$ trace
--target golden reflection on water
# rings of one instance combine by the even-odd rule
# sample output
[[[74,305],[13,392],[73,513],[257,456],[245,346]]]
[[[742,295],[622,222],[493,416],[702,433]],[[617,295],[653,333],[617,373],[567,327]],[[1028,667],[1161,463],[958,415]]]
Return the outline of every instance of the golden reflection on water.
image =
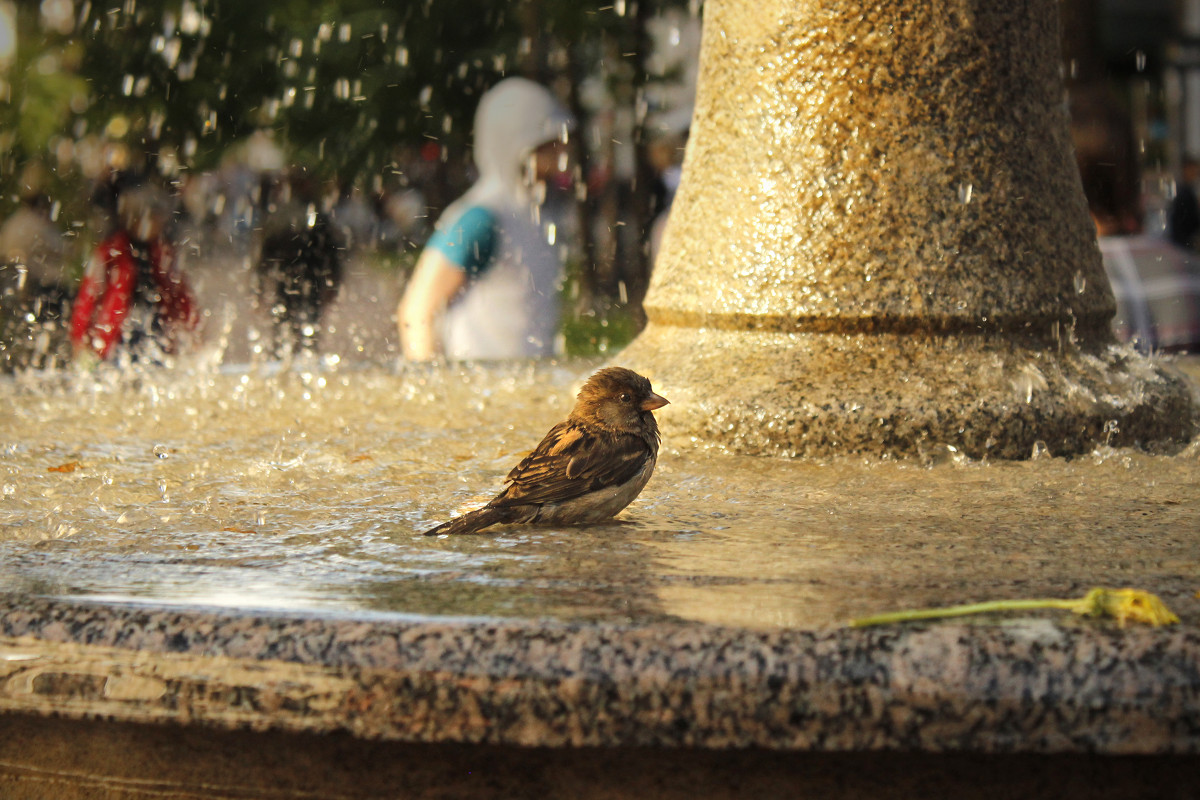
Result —
[[[1131,585],[1157,592],[1187,623],[1200,617],[1200,445],[1168,458],[1100,448],[1090,458],[985,464],[944,459],[934,466],[858,461],[820,463],[723,456],[665,442],[658,471],[640,499],[612,524],[575,529],[509,528],[484,536],[426,539],[420,532],[459,508],[491,496],[512,464],[569,410],[574,389],[593,364],[494,370],[373,370],[245,375],[237,373],[134,380],[60,378],[0,386],[11,411],[0,417],[0,590],[226,607],[639,622],[673,618],[763,628],[824,625],[883,610],[1007,597],[1074,596],[1094,585]]]

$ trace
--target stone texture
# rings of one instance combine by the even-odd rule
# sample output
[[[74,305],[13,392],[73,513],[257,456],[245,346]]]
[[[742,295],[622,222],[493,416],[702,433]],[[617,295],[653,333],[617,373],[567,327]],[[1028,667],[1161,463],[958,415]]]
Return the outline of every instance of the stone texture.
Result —
[[[673,210],[650,306],[664,322],[685,314],[701,316],[738,315],[759,326],[764,315],[791,329],[800,321],[839,329],[889,327],[905,320],[921,330],[932,323],[966,328],[1036,325],[1043,330],[1072,318],[1100,326],[1114,312],[1071,150],[1059,71],[1057,9],[1050,1],[1016,5],[998,0],[960,0],[945,3],[801,2],[770,0],[764,3],[717,2],[706,8],[702,72],[682,185]]]
[[[1014,5],[1000,0],[922,4],[783,2],[747,4],[719,0],[706,6],[700,84],[682,180],[645,306],[651,324],[621,359],[692,402],[662,418],[665,434],[685,433],[740,453],[912,455],[930,439],[978,455],[1027,458],[1035,441],[1046,440],[1057,454],[1085,452],[1113,422],[1134,442],[1182,441],[1192,433],[1195,411],[1183,384],[1133,353],[1113,351],[1108,322],[1114,309],[1071,151],[1059,71],[1057,6],[1049,1]],[[1032,380],[1035,399],[1021,390]]]
[[[1019,623],[760,632],[694,624],[628,626],[499,621],[414,621],[275,614],[244,615],[7,597],[0,611],[0,713],[297,733],[346,734],[365,740],[557,747],[757,748],[814,752],[903,750],[1003,753],[1200,754],[1200,635],[1193,627],[1153,630],[1029,620]]]
[[[973,458],[1028,459],[1040,441],[1057,455],[1088,453],[1100,443],[1166,453],[1182,447],[1194,430],[1192,398],[1186,380],[1161,362],[1152,364],[1126,347],[1054,347],[1004,334],[835,333],[748,331],[709,327],[692,329],[652,324],[621,359],[642,367],[672,400],[671,413],[658,415],[667,439],[713,446],[735,453],[812,457],[858,454],[916,456],[947,445]]]

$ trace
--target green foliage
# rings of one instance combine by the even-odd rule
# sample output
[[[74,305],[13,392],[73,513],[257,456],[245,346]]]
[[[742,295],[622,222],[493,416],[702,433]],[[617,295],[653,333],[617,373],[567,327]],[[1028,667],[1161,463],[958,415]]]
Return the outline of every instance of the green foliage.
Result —
[[[216,0],[193,4],[185,0],[153,6],[141,3],[116,9],[94,4],[79,35],[86,52],[81,69],[92,84],[94,102],[88,115],[89,129],[102,131],[117,114],[129,121],[132,142],[178,149],[187,164],[209,167],[229,145],[261,127],[276,130],[300,158],[331,171],[335,165],[346,179],[381,169],[394,146],[434,140],[458,147],[466,141],[477,95],[515,66],[519,35],[508,7],[458,0],[388,4],[358,0],[335,3],[276,2],[265,4]]]
[[[302,152],[341,162],[349,173],[373,167],[398,143],[420,143],[431,139],[456,148],[467,141],[477,96],[505,74],[529,74],[543,80],[571,74],[569,58],[601,59],[630,50],[628,18],[615,14],[611,3],[528,0],[494,4],[467,0],[388,2],[369,0],[247,2],[243,0],[132,0],[122,3],[86,3],[75,31],[65,34],[42,30],[34,1],[20,4],[20,54],[12,85],[48,102],[6,105],[5,115],[21,117],[22,145],[32,154],[62,131],[108,132],[145,148],[177,148],[188,166],[209,167],[227,146],[263,126],[273,129]],[[32,68],[45,55],[49,69]],[[597,65],[605,73],[621,65]],[[69,124],[78,116],[83,127]]]
[[[98,157],[112,144],[123,145],[128,167],[158,169],[168,176],[211,169],[254,132],[266,129],[284,149],[284,162],[306,165],[321,177],[369,188],[405,183],[398,170],[434,145],[442,160],[421,177],[428,202],[435,209],[455,195],[468,160],[473,117],[479,96],[505,75],[523,74],[553,86],[580,117],[581,140],[602,128],[590,124],[580,88],[586,81],[591,102],[599,102],[645,114],[641,65],[646,43],[643,23],[649,9],[682,4],[686,0],[646,0],[615,4],[608,0],[514,0],[498,3],[458,0],[118,0],[75,4],[65,27],[40,19],[40,0],[10,0],[19,11],[18,57],[0,76],[0,215],[11,209],[29,165],[38,165],[42,189],[61,204],[60,222],[73,233],[87,234],[91,182],[99,173]],[[584,348],[608,335],[584,331],[578,338]],[[584,295],[610,294],[591,286]]]
[[[630,343],[639,331],[636,319],[628,306],[613,306],[603,312],[588,312],[577,315],[567,315],[562,324],[566,355],[570,357],[583,357],[610,354],[618,352]]]
[[[25,72],[20,92],[22,96],[16,104],[18,111],[16,122],[17,143],[24,152],[36,153],[56,135],[61,133],[64,121],[69,118],[72,101],[85,95],[86,83],[74,74],[54,71],[44,72],[36,67]],[[53,54],[47,53],[42,58],[52,62],[58,60]]]
[[[7,213],[14,207],[18,196],[31,188],[45,188],[55,180],[42,169],[35,169],[42,187],[22,186],[28,179],[27,167],[45,162],[50,144],[65,132],[74,110],[86,104],[87,83],[71,69],[78,59],[79,49],[68,42],[50,40],[37,36],[21,36],[14,59],[0,75],[0,162],[0,178],[3,196],[0,208]],[[16,20],[18,34],[36,30],[36,10],[23,6],[18,9]]]
[[[336,163],[347,177],[382,168],[393,147],[434,141],[456,149],[466,145],[477,97],[503,75],[526,73],[547,81],[568,64],[548,65],[548,42],[562,42],[560,49],[596,52],[595,43],[618,35],[629,25],[606,4],[525,0],[497,4],[465,0],[390,2],[371,0],[245,2],[241,0],[168,0],[161,2],[93,3],[73,39],[84,51],[79,70],[91,86],[91,102],[86,117],[89,131],[104,130],[116,115],[128,120],[130,142],[178,148],[189,166],[209,167],[227,146],[261,127],[274,129],[301,154],[327,166]]]

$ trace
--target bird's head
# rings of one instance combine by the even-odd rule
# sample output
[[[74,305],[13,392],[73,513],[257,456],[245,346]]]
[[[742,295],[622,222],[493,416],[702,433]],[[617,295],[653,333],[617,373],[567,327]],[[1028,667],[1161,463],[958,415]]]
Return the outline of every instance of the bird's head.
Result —
[[[667,400],[654,392],[648,379],[628,369],[620,367],[609,367],[598,371],[590,377],[579,393],[573,415],[603,427],[622,432],[638,433],[648,428],[652,432],[657,433],[652,411],[668,404]]]

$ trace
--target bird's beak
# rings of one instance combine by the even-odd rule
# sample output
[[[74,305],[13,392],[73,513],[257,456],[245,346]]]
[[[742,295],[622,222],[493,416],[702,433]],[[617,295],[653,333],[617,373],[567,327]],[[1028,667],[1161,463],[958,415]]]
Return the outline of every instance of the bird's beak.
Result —
[[[640,407],[642,411],[651,411],[662,407],[669,404],[669,401],[657,394],[652,392],[642,403]]]

